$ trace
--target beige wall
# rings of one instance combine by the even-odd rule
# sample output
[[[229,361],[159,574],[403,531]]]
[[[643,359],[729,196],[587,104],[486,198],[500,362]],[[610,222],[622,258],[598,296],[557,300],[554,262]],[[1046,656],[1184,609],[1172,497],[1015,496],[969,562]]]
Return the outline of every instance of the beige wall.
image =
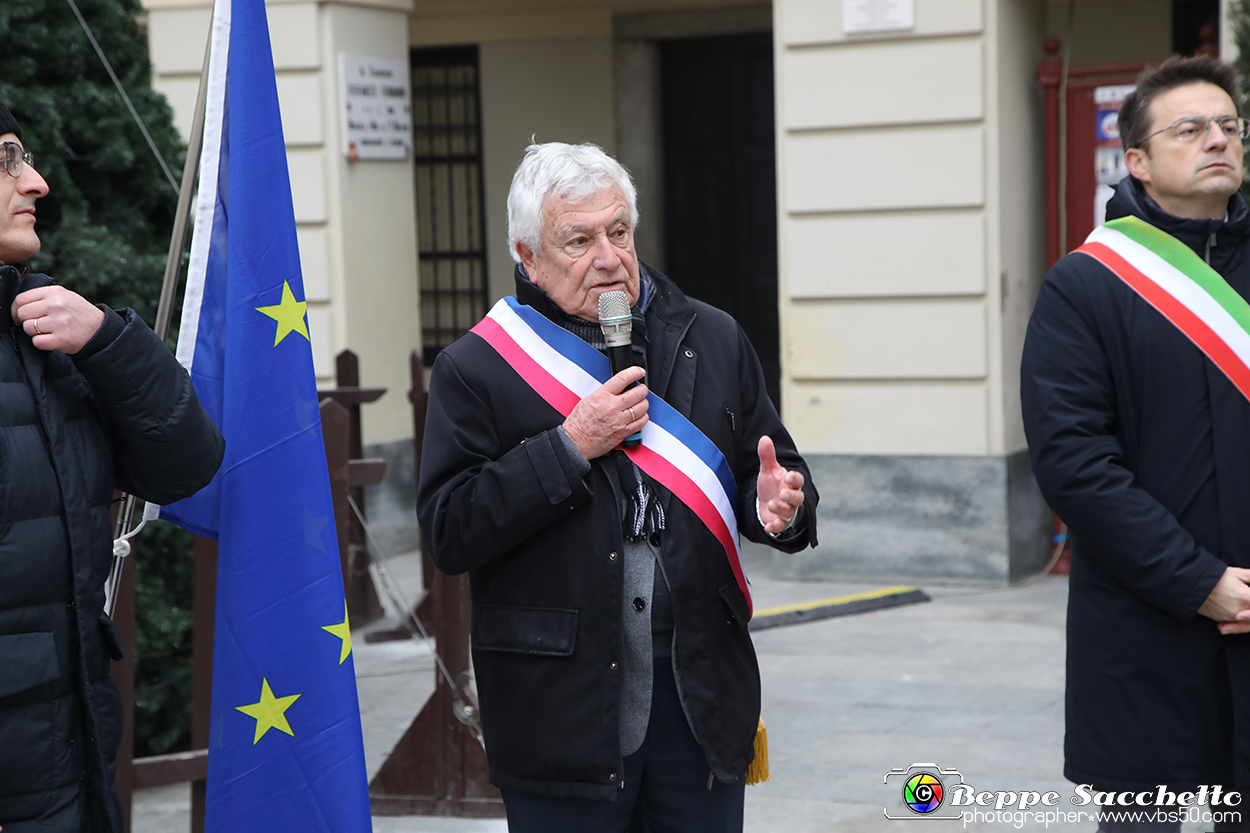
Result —
[[[731,7],[756,5],[761,0],[594,0],[590,3],[586,0],[414,0],[410,39],[413,46],[573,38],[610,37],[613,33],[613,17],[617,14],[677,11],[690,12],[693,18],[702,10],[721,10]]]
[[[492,301],[513,293],[513,263],[507,247],[506,199],[513,174],[533,136],[539,141],[594,142],[613,155],[615,151],[611,38],[600,37],[553,40],[483,42],[479,53],[483,120],[484,189],[488,267]]]
[[[349,347],[360,356],[362,385],[389,388],[385,397],[361,409],[365,443],[383,442],[412,436],[412,411],[406,394],[410,387],[409,353],[421,347],[413,164],[411,158],[397,161],[349,161],[343,153],[339,109],[338,54],[349,54],[396,58],[408,64],[408,48],[403,25],[406,15],[400,12],[327,2],[321,6],[321,39],[326,44],[327,60],[321,83],[328,141],[322,155],[328,176],[326,199],[330,217],[328,239],[333,311],[338,315],[336,348]]]
[[[1038,34],[1044,26],[1044,8],[1032,0],[1001,0],[998,4],[997,72],[999,229],[998,332],[994,341],[998,346],[999,366],[993,371],[1001,376],[1002,424],[1003,446],[1006,453],[1025,448],[1019,390],[1019,369],[1025,332],[1047,264],[1045,247],[1046,239],[1044,144],[1045,126],[1042,89],[1035,79],[1036,66],[1045,57]]]
[[[361,357],[361,384],[389,388],[387,396],[362,410],[365,443],[383,442],[411,436],[407,353],[420,346],[412,161],[349,162],[343,156],[338,97],[338,56],[340,52],[407,59],[406,0],[381,0],[371,4],[312,2],[269,3],[267,7],[308,307],[308,319],[319,386],[330,387],[334,378],[333,356],[349,347]],[[155,88],[167,95],[184,138],[189,132],[211,13],[211,4],[171,0],[145,0]]]
[[[916,0],[914,30],[847,37],[841,30],[841,4],[815,0],[775,0],[774,11],[778,100],[777,123],[784,409],[790,426],[805,451],[858,454],[1002,454],[1024,447],[1017,402],[1019,345],[1042,267],[1040,152],[1035,140],[1019,134],[1039,135],[1040,98],[1030,86],[1041,43],[1044,7],[1040,0]]]
[[[1232,8],[1234,0],[1220,0],[1220,42],[1219,46],[1221,59],[1231,63],[1236,60],[1238,53],[1231,22]]]
[[[1070,65],[1076,67],[1094,65],[1162,60],[1171,54],[1171,0],[1048,0],[1046,34],[1059,37],[1068,51]]]
[[[1161,60],[1171,54],[1171,0],[1048,0],[1046,32],[1059,37],[1071,49],[1070,62],[1074,66]],[[1220,57],[1231,62],[1237,54],[1229,18],[1233,0],[1220,0]]]

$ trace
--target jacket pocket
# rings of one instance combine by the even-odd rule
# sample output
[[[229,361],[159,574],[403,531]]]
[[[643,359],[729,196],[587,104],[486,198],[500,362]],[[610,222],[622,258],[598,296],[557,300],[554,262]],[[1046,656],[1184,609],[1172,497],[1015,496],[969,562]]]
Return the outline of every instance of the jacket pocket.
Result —
[[[474,646],[478,650],[545,656],[572,656],[575,646],[579,611],[571,609],[479,605],[476,612],[473,635]]]
[[[0,667],[5,670],[0,676],[0,699],[56,680],[59,676],[55,641],[52,632],[25,633],[0,635]]]
[[[736,624],[742,627],[746,627],[751,617],[745,598],[736,580],[732,580],[719,589],[719,594],[729,609]]]
[[[106,651],[112,660],[117,661],[123,660],[126,654],[124,645],[114,623],[106,613],[101,612],[99,618],[99,626]]]

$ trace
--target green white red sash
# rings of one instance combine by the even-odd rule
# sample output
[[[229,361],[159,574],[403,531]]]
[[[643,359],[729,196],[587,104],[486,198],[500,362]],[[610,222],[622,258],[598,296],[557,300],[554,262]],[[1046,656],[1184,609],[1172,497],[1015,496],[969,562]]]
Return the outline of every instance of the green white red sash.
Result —
[[[700,519],[723,546],[738,585],[750,609],[752,600],[741,564],[736,508],[737,486],[727,462],[717,446],[691,422],[654,393],[648,393],[648,423],[643,427],[641,445],[622,449],[640,469],[667,488]],[[518,303],[514,297],[505,297],[470,331],[484,339],[540,396],[563,416],[567,416],[580,400],[597,389],[612,376],[608,359],[580,338],[551,321],[532,308]]]
[[[1169,234],[1131,215],[1111,221],[1093,231],[1082,246],[1075,250],[1095,258],[1128,285],[1183,333],[1222,371],[1246,398],[1250,401],[1250,304],[1190,248]]]

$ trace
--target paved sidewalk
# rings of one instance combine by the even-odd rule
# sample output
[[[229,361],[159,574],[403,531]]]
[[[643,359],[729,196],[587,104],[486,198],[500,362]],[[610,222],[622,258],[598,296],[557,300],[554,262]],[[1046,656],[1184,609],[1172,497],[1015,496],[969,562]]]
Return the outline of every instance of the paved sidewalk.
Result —
[[[1050,576],[1020,587],[990,591],[926,586],[932,602],[758,632],[754,637],[763,676],[764,717],[768,728],[772,781],[747,789],[746,826],[747,833],[906,833],[910,822],[886,820],[882,811],[908,815],[901,802],[902,777],[884,778],[890,770],[922,762],[957,771],[978,791],[1057,791],[1063,796],[1054,811],[1074,814],[1072,786],[1062,778],[1064,626],[1067,579]],[[413,643],[366,644],[358,633],[354,646],[369,774],[373,775],[433,689],[433,661],[427,647]],[[871,589],[863,585],[771,581],[766,579],[771,551],[754,547],[746,559],[757,608],[814,600]],[[189,789],[186,785],[139,791],[135,800],[133,833],[172,833],[188,829]],[[504,821],[413,817],[374,817],[376,833],[505,833]],[[1057,822],[1031,816],[1006,822],[929,822],[921,833],[963,830],[1094,831],[1096,823],[1074,816]],[[419,582],[419,558],[408,554],[387,559],[390,570],[410,592]],[[1184,833],[1212,828],[1187,822]],[[948,787],[959,779],[943,777]]]

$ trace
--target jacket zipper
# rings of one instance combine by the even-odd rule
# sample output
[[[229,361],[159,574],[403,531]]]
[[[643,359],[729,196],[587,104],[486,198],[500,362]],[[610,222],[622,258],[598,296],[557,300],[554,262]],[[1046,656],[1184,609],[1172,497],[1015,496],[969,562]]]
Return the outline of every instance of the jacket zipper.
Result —
[[[1216,245],[1216,232],[1211,232],[1208,238],[1206,246],[1204,259],[1208,266],[1210,264],[1211,249]]]
[[[4,310],[0,312],[6,316],[5,320],[0,325],[0,339],[7,335],[11,340],[13,349],[15,353],[20,353],[15,330],[16,329],[11,320],[11,310]],[[20,272],[14,289],[13,296],[14,298],[20,289]],[[0,284],[6,283],[12,278],[0,278]],[[8,291],[0,292],[0,297],[8,297]],[[1,262],[0,267],[5,266]]]

